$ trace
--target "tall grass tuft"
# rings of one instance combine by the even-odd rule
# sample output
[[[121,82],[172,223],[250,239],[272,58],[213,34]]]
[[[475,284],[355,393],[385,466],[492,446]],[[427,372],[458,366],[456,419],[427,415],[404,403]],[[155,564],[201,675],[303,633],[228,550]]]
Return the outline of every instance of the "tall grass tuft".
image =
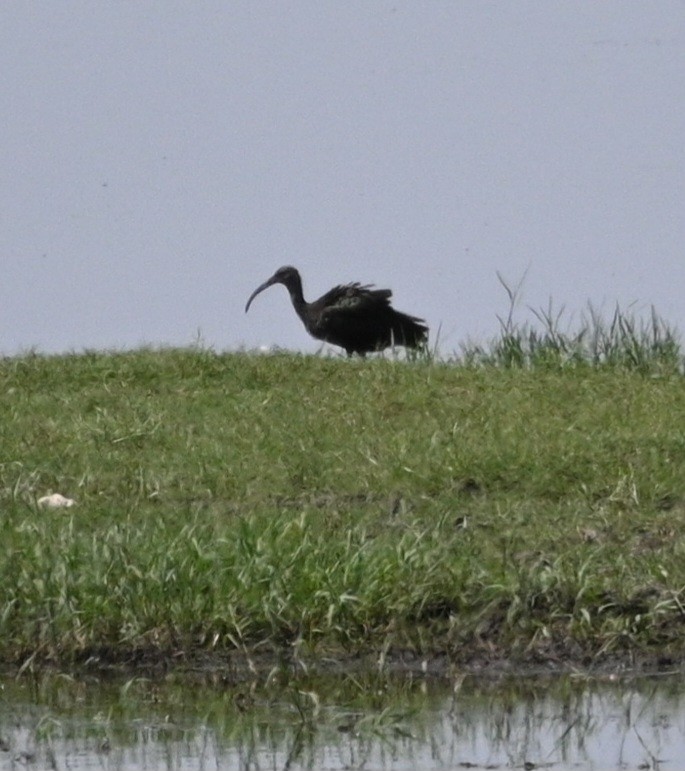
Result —
[[[531,309],[535,321],[517,322],[514,317],[519,300],[520,286],[512,288],[499,276],[509,299],[509,311],[506,317],[499,316],[500,334],[487,344],[467,343],[462,350],[458,360],[469,366],[515,367],[520,368],[586,366],[600,367],[606,366],[658,374],[684,372],[685,364],[679,334],[651,307],[648,319],[616,306],[608,320],[590,303],[575,328],[565,321],[565,309],[554,310],[551,300],[547,308]]]

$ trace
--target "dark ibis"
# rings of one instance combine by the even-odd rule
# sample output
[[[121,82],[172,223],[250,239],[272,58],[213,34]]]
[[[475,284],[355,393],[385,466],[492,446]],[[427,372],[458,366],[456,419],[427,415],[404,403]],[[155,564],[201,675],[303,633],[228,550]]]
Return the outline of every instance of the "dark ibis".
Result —
[[[315,338],[344,348],[349,356],[355,353],[363,356],[369,352],[381,351],[390,346],[402,346],[410,348],[418,348],[427,344],[428,328],[422,319],[399,312],[392,308],[390,301],[393,292],[388,289],[375,289],[370,285],[362,285],[358,282],[336,286],[314,302],[309,303],[304,300],[301,277],[297,269],[291,266],[285,266],[280,268],[254,291],[248,300],[245,309],[246,313],[257,295],[272,285],[280,283],[288,289],[293,306],[309,334]]]

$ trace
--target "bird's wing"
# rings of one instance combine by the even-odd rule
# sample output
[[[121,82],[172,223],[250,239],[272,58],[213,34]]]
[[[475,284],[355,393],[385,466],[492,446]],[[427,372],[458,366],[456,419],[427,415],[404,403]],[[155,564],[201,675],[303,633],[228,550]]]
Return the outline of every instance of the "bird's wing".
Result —
[[[321,305],[312,325],[312,331],[316,336],[338,345],[346,347],[373,334],[390,309],[391,290],[385,289],[377,290],[365,285],[355,284],[336,286],[320,300]]]
[[[354,313],[380,306],[385,307],[389,306],[392,291],[388,289],[375,289],[370,285],[363,285],[356,283],[336,286],[320,298],[316,303],[321,309],[322,316],[334,313],[343,313],[347,311]]]
[[[422,320],[396,311],[390,306],[391,289],[375,289],[370,286],[356,283],[337,286],[309,306],[310,311],[306,322],[307,328],[313,336],[343,347],[349,352],[365,352],[385,348],[394,341],[402,345],[416,345],[424,338],[427,330]]]

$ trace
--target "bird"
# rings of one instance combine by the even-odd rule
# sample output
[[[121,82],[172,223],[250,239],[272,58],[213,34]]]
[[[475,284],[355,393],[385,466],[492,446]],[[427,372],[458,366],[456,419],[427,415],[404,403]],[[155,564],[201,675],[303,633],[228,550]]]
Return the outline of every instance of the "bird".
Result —
[[[255,297],[269,287],[278,283],[283,284],[288,290],[295,310],[310,335],[315,338],[343,348],[349,357],[355,354],[365,357],[366,353],[381,351],[391,346],[402,346],[410,348],[419,348],[427,344],[428,330],[424,320],[395,310],[389,302],[393,292],[389,289],[376,289],[371,285],[362,285],[357,282],[336,286],[312,303],[306,302],[303,295],[302,280],[298,270],[291,266],[282,266],[251,294],[245,307],[246,314]]]

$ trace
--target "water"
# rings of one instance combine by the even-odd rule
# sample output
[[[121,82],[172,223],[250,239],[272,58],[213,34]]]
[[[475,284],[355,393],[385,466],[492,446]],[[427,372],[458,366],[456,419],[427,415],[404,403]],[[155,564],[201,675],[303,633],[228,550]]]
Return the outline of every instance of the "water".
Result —
[[[0,680],[0,768],[101,769],[325,769],[412,769],[499,768],[654,769],[681,768],[685,762],[685,683],[680,677],[586,680],[569,677],[496,680],[480,680],[468,677],[452,682],[359,675],[292,681],[283,676],[266,685],[236,684],[218,677],[189,679],[178,675],[164,678],[104,679],[58,675]]]

